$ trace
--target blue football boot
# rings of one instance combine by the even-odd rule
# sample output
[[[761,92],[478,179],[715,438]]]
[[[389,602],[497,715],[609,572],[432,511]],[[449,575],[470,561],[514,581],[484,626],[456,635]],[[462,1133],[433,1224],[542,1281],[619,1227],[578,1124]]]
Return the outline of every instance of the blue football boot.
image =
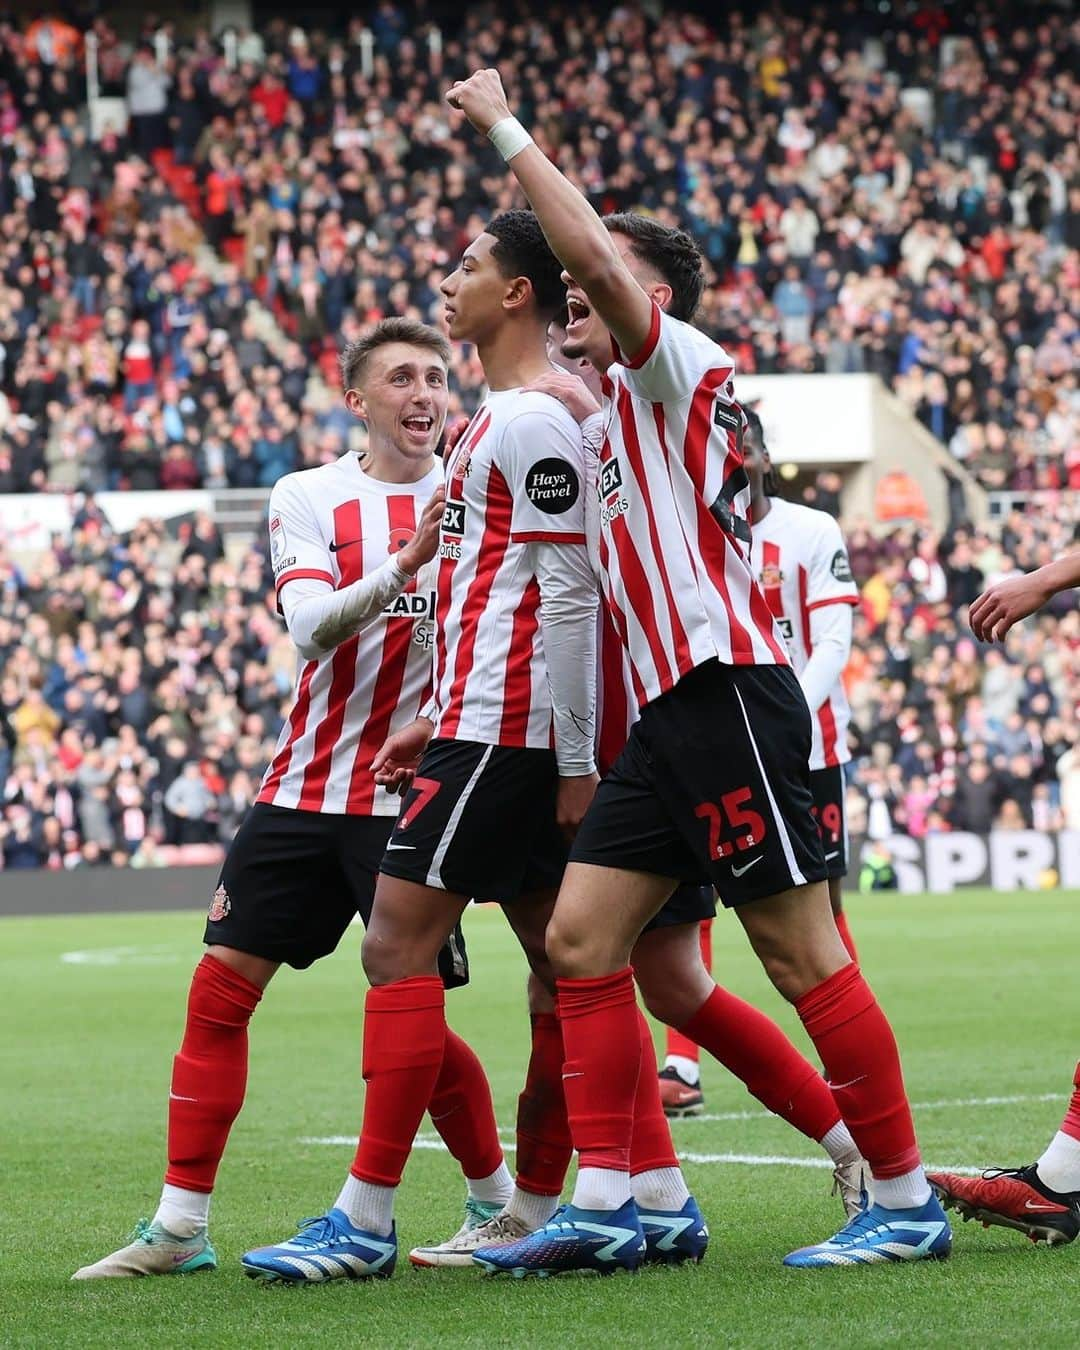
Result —
[[[244,1254],[240,1262],[249,1277],[272,1282],[314,1283],[343,1278],[354,1279],[391,1276],[398,1256],[395,1230],[385,1237],[357,1230],[344,1212],[333,1207],[326,1215],[302,1221],[296,1236],[277,1245],[254,1249]]]
[[[783,1265],[791,1267],[812,1268],[865,1265],[875,1263],[946,1259],[950,1255],[952,1242],[950,1226],[937,1198],[932,1196],[922,1207],[900,1210],[890,1209],[874,1204],[857,1214],[832,1239],[796,1250],[784,1258]]]
[[[580,1209],[570,1205],[561,1206],[545,1226],[510,1244],[479,1248],[472,1257],[489,1274],[507,1272],[519,1278],[534,1274],[542,1277],[572,1270],[591,1270],[611,1274],[618,1270],[635,1270],[646,1256],[646,1240],[633,1199],[614,1211]]]
[[[709,1230],[694,1197],[689,1197],[680,1211],[645,1210],[639,1207],[639,1217],[646,1241],[645,1264],[680,1264],[688,1261],[696,1263],[703,1259],[709,1243]]]

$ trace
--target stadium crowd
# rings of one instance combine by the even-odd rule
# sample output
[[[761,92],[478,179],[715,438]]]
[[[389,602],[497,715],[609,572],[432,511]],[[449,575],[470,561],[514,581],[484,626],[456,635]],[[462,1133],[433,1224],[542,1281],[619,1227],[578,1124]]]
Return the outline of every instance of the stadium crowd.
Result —
[[[645,208],[696,233],[712,268],[700,322],[732,350],[742,371],[875,371],[988,487],[1080,487],[1076,370],[1080,300],[1080,151],[1076,134],[1078,25],[1057,5],[917,6],[911,15],[854,2],[765,7],[710,20],[673,11],[652,22],[636,7],[473,7],[446,40],[394,0],[383,0],[370,19],[371,51],[362,17],[338,34],[309,33],[282,20],[237,37],[234,66],[204,31],[185,39],[153,17],[133,50],[100,17],[94,24],[103,91],[125,97],[130,126],[90,139],[85,122],[82,34],[56,19],[0,26],[0,389],[0,491],[109,487],[268,486],[283,472],[339,453],[348,431],[331,399],[300,399],[320,367],[332,373],[337,338],[390,311],[439,319],[438,281],[489,213],[509,199],[496,156],[447,123],[440,93],[478,59],[521,74],[532,100],[522,111],[546,148],[601,209]],[[463,362],[458,397],[468,411],[480,395],[479,367]],[[247,312],[256,298],[279,320],[272,333]]]
[[[0,551],[0,841],[5,867],[161,864],[160,844],[185,848],[229,841],[256,788],[290,701],[296,653],[274,609],[271,575],[261,546],[230,562],[211,519],[200,516],[174,541],[161,524],[143,523],[128,536],[113,536],[91,499],[80,514],[71,544],[58,541],[33,569],[21,569]],[[998,535],[961,526],[945,537],[907,526],[878,538],[858,522],[848,532],[852,569],[862,595],[846,682],[854,712],[850,807],[852,832],[880,839],[898,831],[921,837],[936,830],[1080,829],[1080,612],[1072,596],[1059,597],[1040,618],[1014,628],[1003,649],[980,648],[966,627],[966,608],[987,583],[1048,561],[1072,541],[1074,524],[1015,513]]]
[[[690,13],[649,20],[633,5],[609,11],[470,9],[461,32],[436,33],[403,6],[383,0],[370,19],[371,53],[360,21],[329,37],[282,22],[237,37],[235,67],[205,32],[184,40],[154,19],[132,51],[100,17],[94,24],[103,91],[125,97],[131,124],[91,140],[84,117],[83,34],[52,17],[0,29],[0,492],[270,486],[281,474],[340,455],[355,427],[334,392],[337,343],[388,312],[439,320],[438,280],[492,211],[511,203],[497,159],[446,122],[440,92],[474,57],[521,72],[535,91],[525,119],[601,210],[642,207],[695,232],[711,266],[700,322],[750,371],[877,372],[987,488],[1080,488],[1076,359],[1080,345],[1080,154],[1077,147],[1076,27],[1057,6],[921,6],[906,23],[851,2],[726,15],[715,30]],[[294,652],[275,613],[262,548],[229,560],[212,521],[199,518],[178,543],[154,522],[115,537],[90,495],[71,538],[22,567],[0,549],[0,842],[5,867],[161,863],[161,845],[191,849],[229,839],[268,759],[291,691]],[[1001,530],[899,528],[883,539],[847,520],[853,569],[863,595],[847,682],[855,713],[852,828],[880,839],[895,829],[1080,828],[1080,615],[1067,602],[1012,632],[1003,651],[980,650],[964,626],[963,609],[995,577],[1039,565],[1071,543],[1077,522],[1065,516],[1013,514]],[[457,364],[453,411],[471,410],[482,393],[479,367],[467,351]]]

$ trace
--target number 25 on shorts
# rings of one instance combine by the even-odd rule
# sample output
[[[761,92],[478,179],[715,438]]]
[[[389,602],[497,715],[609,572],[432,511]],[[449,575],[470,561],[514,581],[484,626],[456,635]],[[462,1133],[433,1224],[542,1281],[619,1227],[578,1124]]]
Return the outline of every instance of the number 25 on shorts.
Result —
[[[695,816],[708,822],[709,834],[709,854],[714,860],[731,856],[736,851],[742,852],[761,843],[765,836],[766,828],[763,818],[754,810],[744,808],[753,795],[751,789],[745,786],[722,795],[719,803],[702,802],[695,809]]]

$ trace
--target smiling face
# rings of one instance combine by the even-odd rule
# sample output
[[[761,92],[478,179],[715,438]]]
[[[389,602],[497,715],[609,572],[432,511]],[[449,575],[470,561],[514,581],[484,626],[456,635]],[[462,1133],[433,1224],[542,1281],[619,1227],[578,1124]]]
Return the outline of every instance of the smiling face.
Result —
[[[388,342],[372,351],[365,361],[356,387],[346,391],[346,404],[354,414],[366,422],[369,434],[369,453],[375,460],[381,455],[395,454],[416,463],[432,457],[439,442],[446,418],[449,396],[446,365],[434,349],[399,342]]]
[[[612,362],[612,341],[609,331],[601,318],[592,309],[584,291],[569,273],[564,271],[562,275],[567,288],[567,305],[569,318],[562,347],[562,355],[569,359],[587,359],[597,370],[604,371]],[[631,274],[645,292],[664,308],[670,295],[670,289],[659,277],[655,270],[634,255],[630,236],[612,230],[611,239]]]
[[[512,298],[522,279],[509,279],[503,274],[492,252],[498,241],[484,231],[465,250],[458,268],[441,282],[440,290],[444,298],[449,335],[454,340],[481,344],[490,338],[505,317],[507,300]]]

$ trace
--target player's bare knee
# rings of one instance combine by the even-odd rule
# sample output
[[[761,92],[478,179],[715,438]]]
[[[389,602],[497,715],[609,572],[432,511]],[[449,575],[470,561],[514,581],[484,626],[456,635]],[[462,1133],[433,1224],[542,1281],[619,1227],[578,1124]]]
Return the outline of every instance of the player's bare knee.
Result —
[[[429,963],[423,960],[405,944],[391,940],[376,929],[369,929],[362,942],[361,957],[365,975],[370,985],[381,986],[412,976],[428,973],[426,968]]]
[[[614,972],[627,962],[613,961],[602,934],[587,931],[577,925],[560,921],[556,915],[549,924],[546,937],[547,956],[555,976],[563,978],[591,978]]]

